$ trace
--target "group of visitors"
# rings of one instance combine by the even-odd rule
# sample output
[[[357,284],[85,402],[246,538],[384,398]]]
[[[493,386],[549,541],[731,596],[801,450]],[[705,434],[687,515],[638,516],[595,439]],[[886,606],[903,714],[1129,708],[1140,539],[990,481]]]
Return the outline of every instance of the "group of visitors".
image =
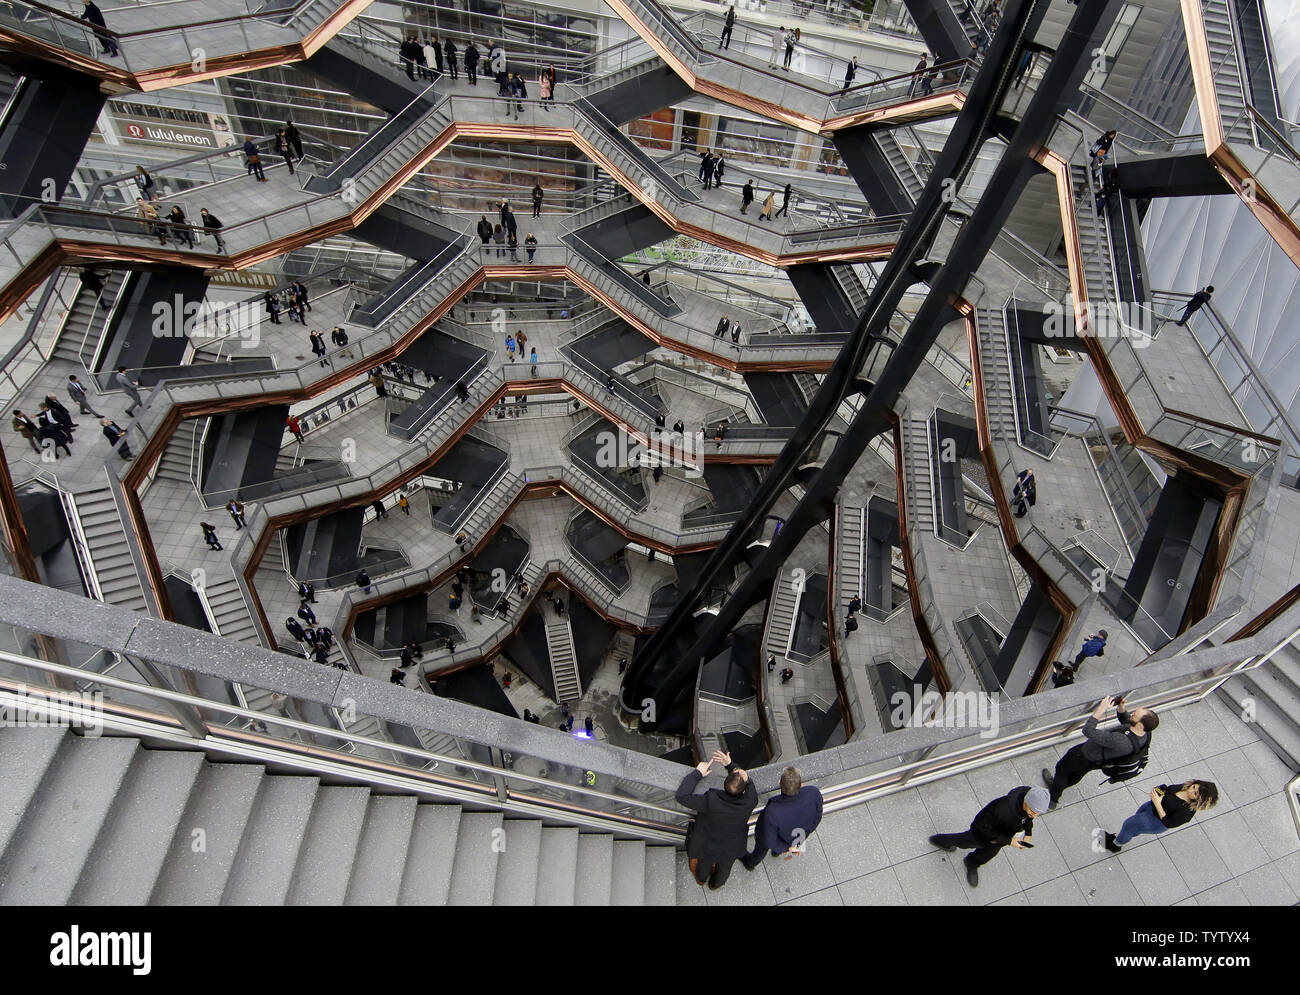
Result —
[[[70,446],[79,423],[74,422],[68,408],[53,394],[46,394],[35,415],[30,415],[17,408],[12,411],[12,428],[26,440],[33,451],[45,458],[57,461],[60,448],[66,455],[71,456]],[[68,376],[66,388],[69,398],[78,404],[80,414],[94,416],[100,420],[102,434],[123,460],[133,460],[134,456],[126,440],[126,430],[111,418],[102,415],[91,406],[88,388],[73,374]],[[127,375],[125,366],[118,366],[113,378],[133,400],[126,413],[129,417],[142,402],[138,389],[138,383]]]
[[[306,287],[300,280],[295,280],[290,286],[276,291],[264,292],[263,303],[271,324],[280,324],[280,313],[287,312],[290,318],[306,325],[306,313],[312,311]],[[323,337],[318,331],[313,330],[311,334],[313,349],[319,355],[324,356]],[[315,343],[318,337],[322,347],[318,352]]]
[[[1006,846],[1018,849],[1032,848],[1034,821],[1057,807],[1063,793],[1093,771],[1101,771],[1112,784],[1137,778],[1146,767],[1153,732],[1158,728],[1159,718],[1153,710],[1140,707],[1129,714],[1122,698],[1106,697],[1100,701],[1082,728],[1085,741],[1067,751],[1053,770],[1041,769],[1042,786],[1019,786],[982,808],[966,832],[930,836],[932,845],[951,852],[959,848],[973,850],[964,859],[968,883],[975,888],[979,882],[978,870]],[[1156,786],[1134,815],[1125,820],[1117,833],[1103,832],[1100,841],[1109,852],[1118,852],[1137,835],[1161,833],[1190,822],[1196,812],[1213,807],[1219,795],[1214,783],[1193,778],[1179,784]],[[1100,722],[1112,708],[1117,712],[1118,725],[1112,729],[1101,729]]]
[[[494,206],[498,213],[499,223],[490,223],[484,213],[475,227],[485,252],[490,252],[490,243],[495,244],[497,258],[503,257],[508,249],[512,262],[518,262],[517,250],[519,245],[517,220],[507,201],[501,201]],[[523,243],[529,265],[534,262],[538,241],[533,232],[527,232]],[[533,218],[539,218],[544,195],[539,179],[532,190]]]
[[[198,224],[193,223],[180,205],[175,203],[165,215],[160,213],[161,201],[157,183],[144,165],[136,165],[134,180],[137,190],[136,213],[146,234],[159,239],[160,245],[168,245],[168,235],[176,242],[194,249],[201,234],[213,238],[218,253],[227,253],[225,241],[221,233],[225,226],[220,219],[206,208],[201,208]],[[242,147],[247,174],[265,183],[263,155],[274,154],[284,160],[291,174],[295,173],[294,162],[303,160],[304,154],[301,134],[290,119],[269,140],[270,152],[265,152],[262,143],[248,135]]]
[[[746,771],[735,764],[729,753],[716,750],[710,760],[699,763],[683,780],[676,793],[676,801],[696,814],[686,835],[686,850],[690,868],[697,883],[716,891],[727,882],[736,859],[752,872],[769,856],[796,855],[821,822],[823,799],[817,787],[804,785],[798,769],[788,766],[780,777],[780,794],[770,799],[757,819],[753,849],[748,846],[748,821],[758,802],[757,790]],[[697,793],[696,789],[717,763],[727,772],[722,786]]]
[[[747,847],[748,819],[757,805],[758,793],[747,772],[733,763],[729,754],[719,751],[686,775],[676,793],[676,801],[696,814],[685,838],[689,865],[697,882],[716,890],[726,882],[737,858],[751,871],[769,855],[796,854],[822,820],[822,796],[816,787],[803,784],[798,770],[790,766],[781,774],[779,794],[770,799],[757,821],[753,849]],[[1056,808],[1064,792],[1091,772],[1101,771],[1112,784],[1135,779],[1146,767],[1152,734],[1160,723],[1156,713],[1144,707],[1127,713],[1122,698],[1103,698],[1083,726],[1085,741],[1066,752],[1053,771],[1042,770],[1043,786],[1018,786],[983,807],[966,831],[931,835],[930,844],[945,851],[972,850],[964,859],[967,880],[972,888],[979,885],[979,869],[1006,847],[1021,850],[1032,849],[1035,820]],[[1102,831],[1098,843],[1114,854],[1138,835],[1162,833],[1189,823],[1196,813],[1214,807],[1219,795],[1215,783],[1190,778],[1184,782],[1154,786],[1147,801],[1114,832]],[[723,786],[696,793],[700,783],[717,763],[726,769]],[[1117,710],[1118,726],[1109,730],[1100,728],[1101,721],[1112,708]]]
[[[454,39],[449,36],[440,44],[436,34],[429,33],[422,42],[418,32],[411,31],[399,46],[399,60],[410,80],[423,79],[435,81],[445,76],[458,81],[462,63],[468,85],[477,85],[479,64],[483,57],[471,38],[467,40],[463,51],[459,50]],[[513,108],[516,119],[523,109],[522,100],[530,98],[523,72],[510,70],[504,48],[499,41],[487,43],[487,67],[497,84],[499,97],[510,98],[507,113]],[[548,103],[554,100],[557,80],[554,64],[545,66],[538,74],[537,83],[542,109],[549,112]]]
[[[304,657],[322,664],[330,664],[330,653],[335,641],[335,634],[330,628],[318,622],[309,600],[303,600],[297,613],[298,618],[290,617],[286,619],[285,626],[304,651]],[[341,657],[331,665],[346,671],[347,665]]]

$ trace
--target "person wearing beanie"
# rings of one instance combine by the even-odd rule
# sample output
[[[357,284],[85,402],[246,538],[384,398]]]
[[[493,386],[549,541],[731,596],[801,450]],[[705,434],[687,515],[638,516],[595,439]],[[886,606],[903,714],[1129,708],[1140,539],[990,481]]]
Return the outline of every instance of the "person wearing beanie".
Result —
[[[950,853],[959,848],[973,850],[964,858],[967,880],[971,887],[977,887],[979,883],[978,868],[992,859],[1005,846],[1021,849],[1032,847],[1033,820],[1047,811],[1050,800],[1050,793],[1043,787],[1030,787],[1021,785],[985,806],[976,816],[967,832],[935,835],[928,838],[931,844]]]

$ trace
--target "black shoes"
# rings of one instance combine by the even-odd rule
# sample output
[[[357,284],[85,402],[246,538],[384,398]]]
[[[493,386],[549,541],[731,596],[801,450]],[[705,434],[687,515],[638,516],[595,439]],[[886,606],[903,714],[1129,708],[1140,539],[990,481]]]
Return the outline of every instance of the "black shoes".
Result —
[[[1104,833],[1104,843],[1107,850],[1113,853],[1118,853],[1122,851],[1122,847],[1116,843],[1116,834],[1110,833]]]
[[[931,845],[943,850],[946,852],[953,852],[957,849],[956,846],[940,842],[941,837],[937,835],[933,835],[928,839]]]
[[[966,875],[968,883],[972,888],[978,887],[979,883],[979,878],[978,869],[967,860],[965,860],[966,871]]]
[[[1046,768],[1042,768],[1040,772],[1043,781],[1045,785],[1049,790],[1053,787],[1054,779],[1054,774]],[[1050,802],[1049,807],[1049,811],[1058,808],[1059,800],[1053,798]]]

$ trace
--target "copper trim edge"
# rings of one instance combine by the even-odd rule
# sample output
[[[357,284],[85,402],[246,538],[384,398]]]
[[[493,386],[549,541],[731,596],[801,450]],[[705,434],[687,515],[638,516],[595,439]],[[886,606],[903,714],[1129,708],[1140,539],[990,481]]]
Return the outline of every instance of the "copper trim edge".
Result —
[[[74,71],[128,91],[147,93],[186,83],[200,82],[244,72],[249,72],[305,60],[313,55],[373,3],[373,0],[348,0],[332,13],[300,40],[249,51],[228,53],[205,60],[203,71],[194,70],[192,63],[162,66],[136,72],[102,63],[92,58],[0,26],[0,44],[7,48]]]

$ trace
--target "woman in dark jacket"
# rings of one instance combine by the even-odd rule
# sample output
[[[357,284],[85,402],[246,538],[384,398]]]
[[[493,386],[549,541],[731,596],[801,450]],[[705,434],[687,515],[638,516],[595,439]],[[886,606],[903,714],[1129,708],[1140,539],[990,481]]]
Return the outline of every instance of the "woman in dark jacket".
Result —
[[[1190,823],[1196,813],[1213,807],[1218,801],[1218,788],[1212,781],[1190,780],[1181,785],[1161,785],[1152,789],[1149,801],[1143,803],[1134,815],[1125,820],[1118,834],[1105,833],[1106,850],[1117,852],[1135,836],[1146,834],[1158,834]]]
[[[711,890],[717,890],[725,883],[736,860],[747,854],[748,820],[758,801],[757,792],[747,773],[733,764],[729,755],[715,750],[712,760],[703,762],[684,778],[676,793],[676,802],[697,813],[688,831],[686,842],[687,853],[693,874],[700,885],[708,884]],[[728,773],[723,789],[711,789],[695,795],[695,788],[709,772],[714,761],[724,765]]]
[[[444,45],[444,49],[447,71],[453,80],[458,79],[459,77],[457,58],[458,51],[452,39],[448,37]]]

